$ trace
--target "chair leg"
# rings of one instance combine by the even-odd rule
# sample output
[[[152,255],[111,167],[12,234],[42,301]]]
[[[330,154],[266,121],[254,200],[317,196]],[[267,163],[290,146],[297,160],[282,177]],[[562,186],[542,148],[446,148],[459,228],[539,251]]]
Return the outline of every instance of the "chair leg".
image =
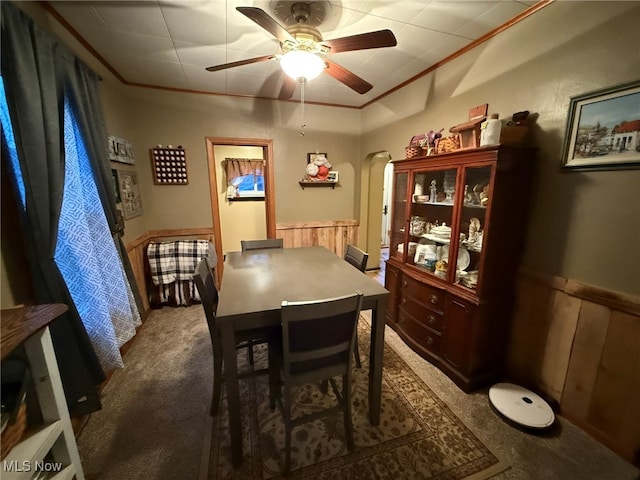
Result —
[[[329,381],[325,379],[325,380],[322,381],[320,387],[321,392],[326,395],[328,392],[328,385]]]
[[[343,411],[346,442],[348,450],[351,451],[355,450],[353,434],[352,415],[351,380],[350,375],[345,374],[343,377],[342,394],[344,405]]]
[[[221,351],[215,352],[214,350],[213,361],[213,386],[212,401],[210,411],[210,416],[216,416],[218,412],[220,404],[221,399],[222,377],[222,360]]]
[[[357,368],[361,368],[361,363],[359,351],[359,346],[357,330],[358,326],[358,322],[356,322],[355,327],[355,332],[354,353],[354,358],[356,365]]]
[[[282,475],[287,476],[290,474],[291,466],[291,432],[292,428],[291,419],[291,395],[289,389],[285,387],[284,396],[283,415],[285,430],[285,461]]]
[[[356,338],[354,346],[354,358],[356,365],[356,367],[360,369],[362,367],[361,362],[359,351],[357,335],[357,332],[356,334]]]
[[[279,367],[276,361],[273,359],[272,348],[268,348],[268,365],[269,387],[269,391],[270,407],[271,411],[275,410],[277,397],[279,394],[280,382]]]

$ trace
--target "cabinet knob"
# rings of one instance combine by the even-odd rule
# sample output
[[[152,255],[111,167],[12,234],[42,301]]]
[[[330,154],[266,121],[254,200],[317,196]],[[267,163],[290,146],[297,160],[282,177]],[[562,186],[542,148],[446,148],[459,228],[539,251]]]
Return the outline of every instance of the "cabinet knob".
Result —
[[[433,294],[430,297],[430,303],[435,304],[437,304],[439,301],[439,297],[437,295]]]
[[[407,287],[408,283],[406,280],[403,280],[402,283],[402,287]]]
[[[401,304],[404,305],[406,305],[407,301],[406,298],[403,297],[401,300]]]
[[[434,341],[432,337],[430,336],[428,336],[426,341],[427,345],[433,345]]]
[[[430,325],[434,325],[436,321],[435,317],[432,315],[428,315],[427,320]]]

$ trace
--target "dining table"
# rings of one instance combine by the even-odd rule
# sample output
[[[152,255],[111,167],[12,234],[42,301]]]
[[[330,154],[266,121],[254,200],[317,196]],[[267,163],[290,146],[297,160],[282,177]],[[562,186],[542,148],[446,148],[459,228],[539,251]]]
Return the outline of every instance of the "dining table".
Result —
[[[281,325],[281,305],[283,301],[316,301],[359,292],[363,294],[362,310],[372,310],[371,324],[368,395],[370,425],[378,425],[380,420],[386,303],[389,292],[375,280],[357,269],[333,252],[321,246],[270,249],[230,252],[226,254],[216,317],[222,343],[232,459],[232,464],[237,467],[242,464],[242,431],[241,402],[238,383],[238,369],[235,345],[235,332]]]

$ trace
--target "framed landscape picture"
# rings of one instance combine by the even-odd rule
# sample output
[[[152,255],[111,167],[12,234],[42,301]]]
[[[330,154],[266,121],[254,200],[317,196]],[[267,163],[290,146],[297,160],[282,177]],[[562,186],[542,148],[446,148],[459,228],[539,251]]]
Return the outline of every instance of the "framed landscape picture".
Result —
[[[627,169],[640,167],[640,82],[635,82],[571,97],[562,156],[562,165],[564,169],[584,170],[589,169]]]

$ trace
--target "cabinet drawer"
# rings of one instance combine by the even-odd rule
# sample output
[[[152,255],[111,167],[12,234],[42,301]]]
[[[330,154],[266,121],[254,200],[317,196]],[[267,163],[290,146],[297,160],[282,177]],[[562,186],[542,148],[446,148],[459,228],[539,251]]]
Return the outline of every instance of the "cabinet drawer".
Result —
[[[441,339],[440,334],[430,329],[422,322],[416,319],[408,313],[402,307],[399,309],[398,322],[398,328],[402,330],[407,337],[424,349],[435,355],[439,355],[441,348]]]
[[[442,313],[444,306],[444,301],[445,295],[443,291],[420,282],[406,275],[403,274],[401,284],[402,293],[410,296],[418,300],[432,308]]]
[[[403,294],[400,301],[400,306],[410,315],[432,329],[433,329],[440,333],[442,332],[443,317],[441,313],[428,308],[414,300],[413,298]]]

